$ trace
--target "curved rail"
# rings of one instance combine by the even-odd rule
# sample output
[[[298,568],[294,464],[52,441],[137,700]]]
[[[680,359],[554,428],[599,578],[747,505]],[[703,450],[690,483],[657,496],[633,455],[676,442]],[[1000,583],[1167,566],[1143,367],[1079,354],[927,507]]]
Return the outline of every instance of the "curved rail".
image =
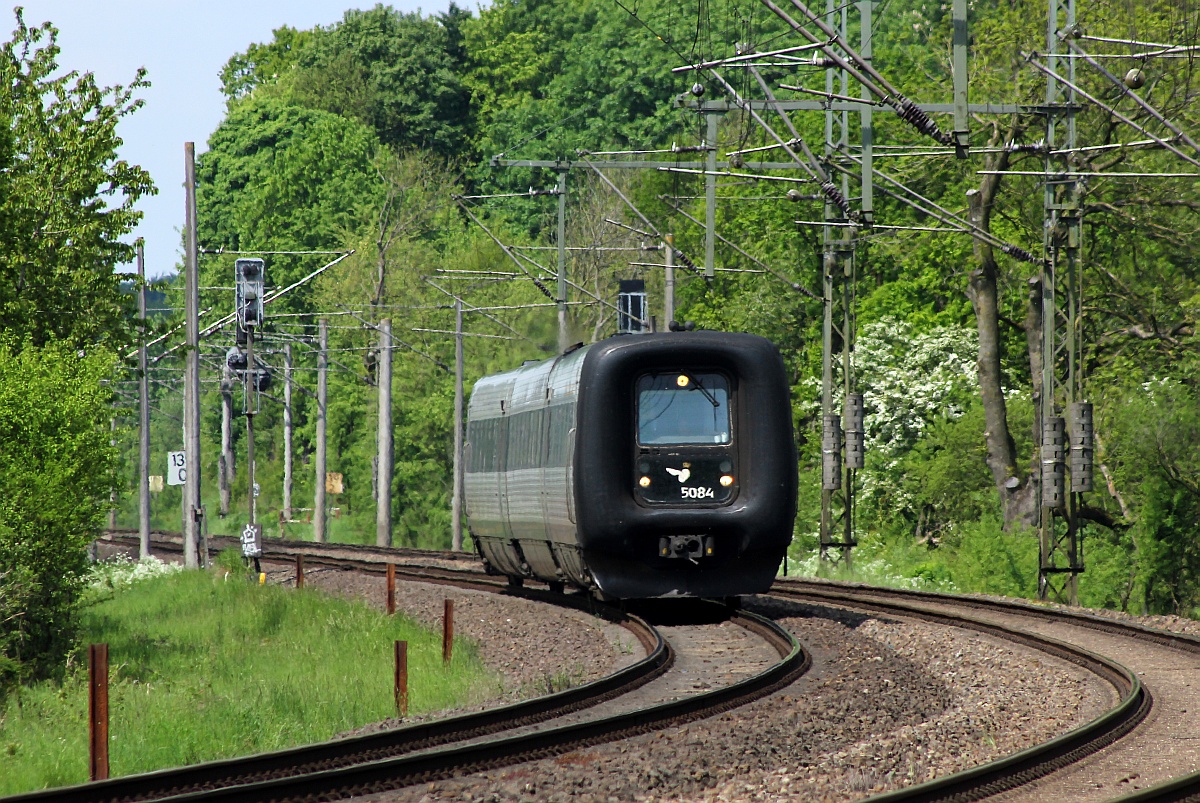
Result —
[[[867,798],[873,803],[956,801],[980,800],[1024,785],[1095,753],[1126,735],[1148,715],[1152,706],[1152,697],[1132,672],[1120,664],[1076,646],[961,615],[933,611],[901,602],[882,601],[879,597],[894,596],[874,587],[860,587],[791,581],[777,584],[768,594],[790,600],[834,604],[917,618],[997,636],[1007,641],[1024,644],[1092,671],[1114,687],[1121,699],[1117,705],[1096,719],[1054,739],[1019,752],[939,779]],[[943,596],[941,601],[961,602],[960,598]],[[898,592],[895,597],[912,597],[908,592]]]
[[[1200,773],[1194,773],[1170,782],[1126,795],[1121,796],[1120,800],[1125,803],[1200,803]]]
[[[962,608],[975,608],[1021,614],[1046,620],[1066,620],[1094,630],[1132,637],[1200,655],[1200,638],[1156,629],[1077,610],[1065,610],[1019,600],[1001,600],[928,591],[889,588],[834,581],[791,578],[777,578],[772,590],[815,590],[844,589],[880,597],[907,600],[925,600],[949,604]]]
[[[172,803],[282,801],[308,799],[329,799],[381,792],[452,776],[554,756],[592,745],[628,737],[718,714],[775,692],[802,676],[811,665],[811,659],[791,634],[770,620],[748,613],[738,613],[734,618],[740,625],[763,636],[781,654],[781,660],[763,672],[732,685],[676,701],[602,719],[521,735],[321,772],[170,797]]]
[[[299,551],[326,550],[342,550],[358,554],[364,558],[374,556],[384,560],[391,560],[397,557],[426,560],[432,557],[443,560],[478,566],[480,562],[478,556],[473,552],[422,549],[403,547],[381,547],[373,545],[332,542],[317,542],[278,538],[264,535],[262,546],[275,555],[291,555]],[[127,546],[137,547],[139,535],[137,530],[121,528],[106,531],[97,540],[101,542],[118,543]],[[178,531],[152,530],[150,534],[155,548],[161,548],[168,544],[182,553],[182,534]],[[234,536],[209,535],[210,551],[228,547],[240,548],[240,540]]]
[[[595,681],[549,695],[493,709],[335,741],[123,777],[81,785],[55,788],[4,798],[5,803],[68,800],[72,803],[100,803],[159,799],[213,788],[263,782],[301,773],[309,774],[378,761],[550,720],[622,696],[667,672],[675,661],[672,649],[655,628],[636,616],[619,613],[610,608],[598,606],[590,612],[605,616],[626,628],[638,639],[648,654],[644,659]],[[447,584],[446,578],[426,577],[414,570],[402,572],[414,579]],[[574,608],[565,598],[556,596],[553,601]]]
[[[540,722],[617,697],[666,672],[674,660],[672,650],[650,626],[633,616],[624,621],[648,650],[649,656],[639,663],[587,685],[537,699],[483,712],[327,743],[115,779],[98,783],[40,791],[5,799],[12,802],[66,800],[90,803],[159,799],[180,800],[280,800],[354,794],[392,788],[484,768],[535,759],[720,713],[771,693],[791,683],[811,666],[811,659],[790,633],[770,621],[749,613],[736,613],[734,621],[766,640],[782,658],[767,670],[733,685],[669,703],[586,723],[473,744],[461,742]],[[431,567],[398,566],[397,573],[416,580],[507,591],[505,584],[474,571]],[[388,554],[373,562],[308,554],[304,558],[312,564],[382,573]],[[558,604],[572,605],[571,598],[522,590],[521,596],[550,597]],[[312,545],[290,544],[287,555]],[[573,604],[596,612],[596,607]]]

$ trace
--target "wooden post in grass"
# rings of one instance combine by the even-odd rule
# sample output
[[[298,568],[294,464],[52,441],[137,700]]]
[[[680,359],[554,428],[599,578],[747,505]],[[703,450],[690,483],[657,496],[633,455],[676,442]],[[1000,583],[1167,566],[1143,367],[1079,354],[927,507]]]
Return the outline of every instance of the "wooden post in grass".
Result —
[[[453,622],[454,600],[447,598],[444,602],[443,631],[443,662],[447,665],[451,662],[454,636],[454,626]]]
[[[304,568],[303,555],[298,553],[295,557],[295,584],[296,588],[304,588]]]
[[[398,640],[394,642],[395,662],[394,693],[397,716],[402,717],[408,716],[408,671],[407,642]]]
[[[395,591],[396,587],[395,572],[395,564],[387,564],[386,583],[386,611],[388,615],[395,615]]]
[[[90,644],[88,649],[89,669],[89,781],[95,781],[109,779],[109,716],[108,693],[108,644],[102,644]]]

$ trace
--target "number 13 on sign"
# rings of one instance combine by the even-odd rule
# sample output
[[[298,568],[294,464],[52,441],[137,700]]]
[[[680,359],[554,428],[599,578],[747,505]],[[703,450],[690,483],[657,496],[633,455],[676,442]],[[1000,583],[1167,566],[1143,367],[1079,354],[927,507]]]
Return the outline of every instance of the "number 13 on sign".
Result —
[[[167,484],[173,486],[186,484],[187,469],[186,464],[186,451],[170,451],[168,455]]]

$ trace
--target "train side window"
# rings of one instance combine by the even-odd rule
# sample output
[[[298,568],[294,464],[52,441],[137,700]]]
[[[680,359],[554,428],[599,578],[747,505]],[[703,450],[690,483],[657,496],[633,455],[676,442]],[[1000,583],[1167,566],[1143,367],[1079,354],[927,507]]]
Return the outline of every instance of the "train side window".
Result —
[[[573,405],[561,404],[548,407],[549,422],[548,429],[549,443],[547,453],[547,467],[564,467],[567,463],[567,443],[569,436],[569,432],[573,425]]]
[[[478,444],[480,436],[479,427],[479,423],[475,421],[469,421],[467,425],[465,457],[465,471],[470,474],[479,470],[476,467],[473,459],[478,450],[471,448],[472,444]]]
[[[541,425],[543,412],[539,409],[512,415],[508,421],[508,447],[505,470],[510,471],[539,467],[542,438]]]
[[[508,458],[505,462],[504,469],[511,472],[521,467],[521,456],[524,449],[524,418],[520,415],[514,415],[509,421],[509,451]]]
[[[497,423],[495,419],[469,421],[467,439],[471,447],[466,455],[466,471],[471,473],[484,472],[494,472],[498,468],[497,443]]]
[[[484,435],[484,442],[486,446],[486,464],[482,468],[489,472],[496,472],[500,467],[500,452],[499,421],[495,419],[489,419],[485,422]]]
[[[638,442],[645,445],[688,444],[727,444],[731,442],[731,422],[728,379],[719,373],[675,371],[641,375],[637,382],[637,404]]]
[[[506,457],[510,445],[508,440],[509,436],[509,417],[502,417],[491,420],[493,441],[495,445],[493,452],[492,470],[498,472],[504,470]]]

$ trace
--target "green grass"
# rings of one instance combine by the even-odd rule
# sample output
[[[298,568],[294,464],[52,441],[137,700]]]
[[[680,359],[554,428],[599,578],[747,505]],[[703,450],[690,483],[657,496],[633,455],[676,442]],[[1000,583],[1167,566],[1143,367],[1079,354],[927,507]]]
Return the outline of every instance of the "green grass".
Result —
[[[935,550],[904,533],[895,534],[867,533],[861,536],[852,558],[852,570],[839,566],[822,566],[816,550],[795,542],[790,552],[791,572],[799,576],[813,576],[885,586],[957,593],[981,593],[1030,598],[1036,597],[1038,546],[1036,533],[1026,529],[1003,530],[1001,522],[992,516],[977,521],[959,525],[946,533]]]
[[[499,685],[487,674],[470,643],[457,642],[450,668],[442,666],[440,637],[400,617],[390,618],[362,604],[330,598],[313,591],[258,585],[240,577],[204,572],[188,572],[142,580],[126,590],[100,590],[84,612],[81,643],[108,642],[110,653],[110,766],[115,776],[323,741],[342,731],[393,716],[393,641],[409,642],[410,714],[443,709],[478,699]],[[0,704],[0,795],[87,781],[87,673],[77,657],[64,684],[45,683],[16,691]]]

